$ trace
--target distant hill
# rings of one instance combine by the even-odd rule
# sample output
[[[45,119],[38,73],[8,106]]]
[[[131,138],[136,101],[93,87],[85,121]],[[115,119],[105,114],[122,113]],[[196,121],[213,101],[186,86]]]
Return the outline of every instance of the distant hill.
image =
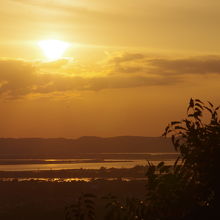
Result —
[[[90,153],[143,153],[147,152],[152,153],[156,153],[160,152],[169,153],[174,152],[174,149],[171,143],[170,139],[165,138],[161,137],[151,137],[131,136],[127,136],[109,137],[105,138],[90,136],[85,136],[77,139],[53,138],[44,139],[42,138],[24,138],[20,139],[10,138],[0,138],[0,158],[18,158],[22,155],[27,155],[37,157],[69,157],[73,156],[77,154]]]

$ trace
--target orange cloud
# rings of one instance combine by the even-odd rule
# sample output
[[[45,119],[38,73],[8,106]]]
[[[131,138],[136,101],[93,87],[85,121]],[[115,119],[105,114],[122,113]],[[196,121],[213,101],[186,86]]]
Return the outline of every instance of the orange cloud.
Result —
[[[95,65],[93,67],[93,74],[90,74],[90,67],[82,69],[77,63],[76,65],[70,60],[59,60],[51,63],[31,62],[20,60],[0,59],[0,95],[5,98],[16,99],[32,94],[39,94],[43,96],[46,94],[52,94],[57,92],[64,93],[79,91],[98,91],[106,89],[119,89],[152,86],[169,86],[181,83],[187,80],[188,75],[206,75],[211,74],[220,75],[220,57],[213,57],[209,56],[205,57],[199,57],[179,59],[169,59],[161,58],[155,59],[143,54],[130,54],[126,53],[119,56],[114,57],[102,64],[102,68]],[[74,70],[74,74],[70,74],[72,67]],[[95,70],[97,71],[95,75]]]

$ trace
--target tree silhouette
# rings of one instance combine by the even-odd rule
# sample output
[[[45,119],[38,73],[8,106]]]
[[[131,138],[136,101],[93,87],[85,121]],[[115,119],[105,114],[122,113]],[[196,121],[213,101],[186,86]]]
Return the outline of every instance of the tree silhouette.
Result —
[[[220,121],[218,118],[218,111],[220,107],[214,107],[212,103],[205,104],[198,99],[190,99],[189,105],[187,109],[187,117],[180,121],[172,121],[166,128],[163,136],[170,136],[175,149],[180,153],[173,166],[166,166],[163,161],[156,166],[149,162],[146,174],[147,178],[145,199],[141,200],[136,198],[128,199],[124,202],[114,197],[109,198],[106,206],[107,210],[105,217],[104,216],[100,219],[131,220],[137,219],[148,220],[174,220],[178,219],[182,220],[199,219],[216,219],[220,218],[219,210],[220,202],[220,179],[218,175],[220,168]]]
[[[147,198],[149,214],[148,216],[153,216],[149,219],[194,219],[196,218],[205,219],[211,216],[218,216],[218,207],[220,195],[218,174],[220,166],[219,162],[220,154],[220,123],[217,112],[220,107],[214,107],[212,103],[208,102],[208,106],[198,99],[191,99],[187,111],[187,118],[180,121],[173,121],[167,126],[163,135],[168,136],[170,135],[175,148],[180,154],[173,167],[168,167],[162,162],[156,167],[149,163],[149,167],[147,173],[148,180],[147,187]]]

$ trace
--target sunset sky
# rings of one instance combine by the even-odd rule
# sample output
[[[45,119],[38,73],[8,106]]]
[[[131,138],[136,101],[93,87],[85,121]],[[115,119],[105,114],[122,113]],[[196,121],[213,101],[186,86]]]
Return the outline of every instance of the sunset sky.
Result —
[[[168,122],[180,119],[185,116],[188,101],[192,97],[210,101],[217,105],[220,103],[220,0],[110,0],[2,0],[0,10],[0,137],[78,137],[87,135],[102,136],[136,135],[147,136],[160,136]],[[64,54],[56,52],[60,44]],[[58,42],[50,46],[50,42]]]

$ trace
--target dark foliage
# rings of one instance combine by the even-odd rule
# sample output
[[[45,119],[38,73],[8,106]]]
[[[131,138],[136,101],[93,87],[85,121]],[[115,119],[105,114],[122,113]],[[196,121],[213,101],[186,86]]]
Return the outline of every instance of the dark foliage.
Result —
[[[118,180],[100,180],[94,180],[87,182],[83,181],[63,182],[56,182],[36,180],[20,181],[0,181],[0,219],[3,220],[52,220],[60,220],[64,219],[64,213],[65,207],[75,203],[78,201],[73,198],[78,198],[82,191],[97,195],[97,198],[89,198],[95,201],[95,212],[99,214],[102,209],[98,209],[101,207],[101,203],[106,201],[102,199],[98,200],[102,195],[107,195],[108,193],[115,194],[120,198],[126,195],[132,197],[139,197],[144,190],[145,180],[137,181],[127,181],[129,182]],[[98,219],[97,214],[95,219]],[[133,189],[138,189],[134,191]]]
[[[191,99],[187,111],[187,117],[180,121],[172,121],[166,128],[163,136],[171,136],[175,150],[180,153],[180,155],[173,166],[166,166],[163,161],[156,166],[148,162],[146,191],[144,200],[134,198],[126,199],[123,201],[114,197],[107,197],[106,214],[99,219],[109,219],[124,220],[133,219],[162,220],[173,220],[180,219],[184,220],[197,219],[219,219],[220,189],[220,178],[217,176],[220,169],[220,123],[217,112],[220,107],[214,107],[212,103],[205,104],[201,101],[197,99]]]
[[[79,220],[94,220],[96,216],[95,213],[95,209],[94,202],[95,196],[92,194],[84,194],[78,198],[75,204],[73,204],[70,206],[66,208],[66,214],[65,219],[68,220],[74,219]]]

